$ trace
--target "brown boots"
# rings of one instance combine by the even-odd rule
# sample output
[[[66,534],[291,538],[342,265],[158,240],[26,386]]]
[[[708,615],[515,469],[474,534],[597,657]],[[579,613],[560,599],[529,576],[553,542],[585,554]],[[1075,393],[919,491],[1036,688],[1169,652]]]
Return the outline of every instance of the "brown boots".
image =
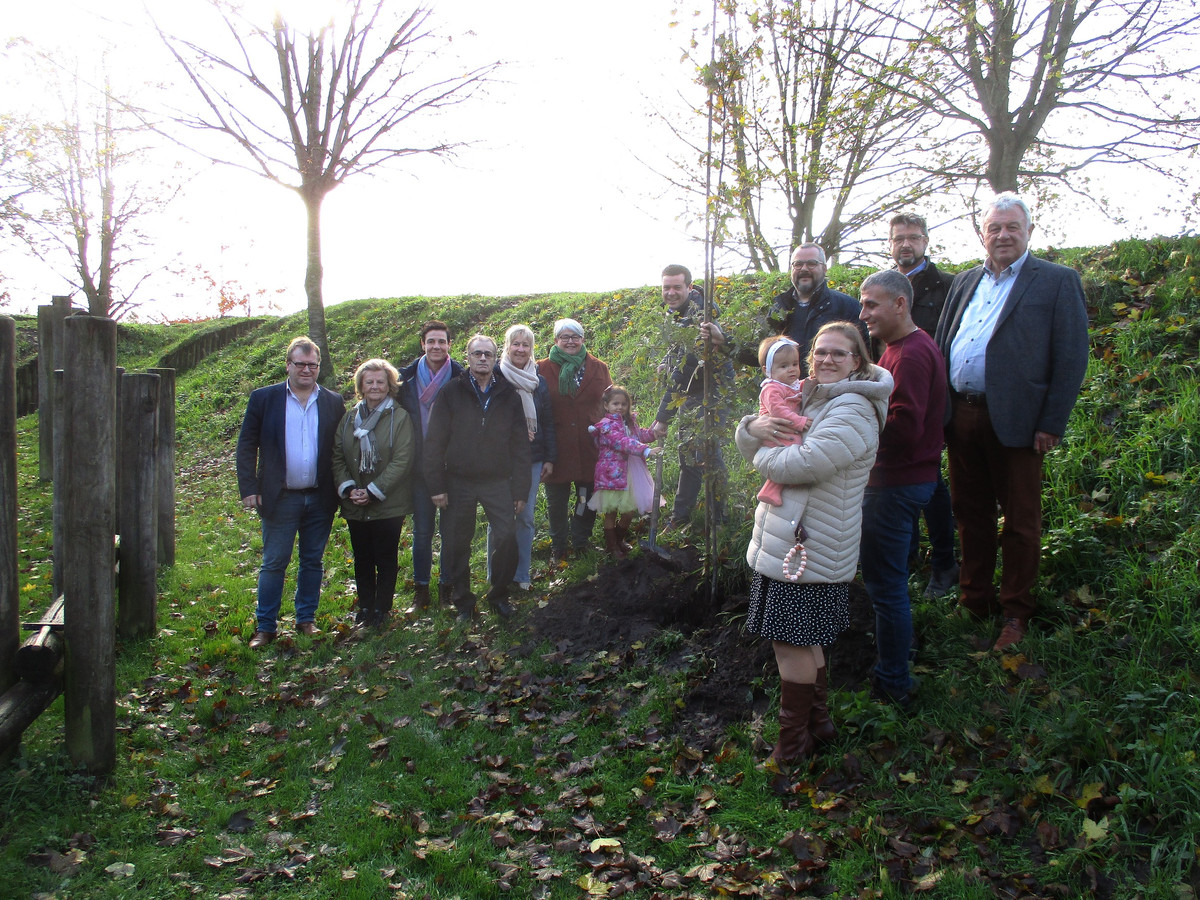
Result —
[[[605,548],[607,553],[615,560],[622,560],[626,559],[628,554],[623,548],[620,540],[618,536],[618,528],[609,526],[604,527]]]
[[[815,748],[836,741],[838,733],[830,716],[828,706],[827,669],[823,667],[818,670],[816,684],[801,684],[781,680],[780,731],[778,740],[770,756],[778,763],[790,763],[802,760],[813,752]]]
[[[828,698],[827,671],[826,667],[820,667],[817,672],[809,721],[809,730],[815,746],[822,746],[836,741],[838,733],[829,713]]]
[[[779,737],[770,755],[778,763],[790,763],[798,761],[809,755],[813,749],[813,741],[810,731],[810,718],[814,695],[815,685],[781,681],[781,694],[779,720],[780,726]]]

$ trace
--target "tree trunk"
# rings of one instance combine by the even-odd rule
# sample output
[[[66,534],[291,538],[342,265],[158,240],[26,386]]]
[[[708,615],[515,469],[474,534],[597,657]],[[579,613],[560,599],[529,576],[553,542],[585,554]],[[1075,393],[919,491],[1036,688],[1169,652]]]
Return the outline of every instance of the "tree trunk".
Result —
[[[313,190],[302,193],[307,215],[307,260],[305,283],[308,307],[308,336],[320,347],[321,354],[320,383],[327,383],[333,369],[328,347],[323,300],[323,267],[321,259],[321,248],[320,215],[324,194]]]
[[[11,317],[0,317],[0,694],[14,682],[14,665],[19,636],[18,548],[17,529],[17,458],[15,373],[16,365],[15,322]]]

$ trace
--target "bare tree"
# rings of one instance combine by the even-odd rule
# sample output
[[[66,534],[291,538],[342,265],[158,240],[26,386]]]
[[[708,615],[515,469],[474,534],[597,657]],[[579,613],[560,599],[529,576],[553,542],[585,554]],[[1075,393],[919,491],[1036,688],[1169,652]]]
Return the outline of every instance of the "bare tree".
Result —
[[[910,2],[862,0],[887,23],[886,34],[904,36],[915,48],[898,87],[909,101],[919,104],[936,117],[939,151],[926,159],[926,169],[967,185],[985,183],[996,191],[1078,185],[1073,176],[1098,163],[1135,163],[1172,178],[1178,151],[1200,148],[1200,124],[1195,105],[1200,64],[1194,51],[1200,29],[1200,11],[1192,0],[932,0],[918,13]],[[869,57],[859,52],[851,63],[857,68],[873,66]]]
[[[467,100],[500,63],[426,80],[418,76],[422,65],[431,62],[435,38],[429,27],[430,11],[422,6],[397,15],[390,0],[346,0],[329,23],[303,34],[277,14],[269,29],[252,24],[238,9],[220,0],[209,0],[222,18],[230,44],[221,50],[158,31],[203,100],[203,112],[181,118],[185,125],[221,136],[237,148],[237,160],[215,155],[214,161],[237,165],[297,192],[307,212],[305,287],[308,305],[309,335],[322,348],[322,379],[331,373],[322,293],[321,208],[326,195],[350,176],[414,154],[450,155],[461,143],[415,140],[412,119]]]
[[[119,318],[135,306],[134,294],[150,273],[138,255],[147,241],[139,226],[146,217],[164,207],[176,190],[168,183],[150,184],[140,172],[148,152],[145,139],[149,134],[141,116],[113,93],[106,66],[101,66],[99,85],[89,84],[76,68],[68,69],[40,54],[31,54],[30,60],[57,92],[62,116],[53,120],[7,117],[0,123],[0,157],[4,162],[5,189],[0,214],[11,233],[48,266],[61,273],[66,259],[74,273],[68,281],[86,296],[90,315]]]
[[[727,0],[723,32],[716,37],[715,59],[696,60],[699,82],[706,90],[714,122],[717,138],[712,155],[678,128],[675,133],[689,148],[687,159],[676,162],[675,185],[703,194],[705,165],[719,167],[723,176],[713,198],[723,212],[721,237],[740,243],[752,269],[777,271],[791,248],[805,241],[818,240],[831,256],[852,247],[889,212],[912,203],[945,185],[941,178],[912,169],[907,154],[920,128],[921,109],[892,82],[904,77],[901,65],[908,45],[884,33],[887,19],[849,0],[804,4],[766,0]],[[844,60],[857,55],[871,58],[869,66],[847,67]],[[703,32],[693,38],[693,49],[709,53]]]

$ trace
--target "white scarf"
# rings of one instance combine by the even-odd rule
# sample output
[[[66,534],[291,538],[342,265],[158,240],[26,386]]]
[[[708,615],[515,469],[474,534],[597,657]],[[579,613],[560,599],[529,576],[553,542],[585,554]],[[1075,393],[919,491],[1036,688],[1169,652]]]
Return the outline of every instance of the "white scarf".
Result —
[[[537,416],[533,394],[538,386],[538,374],[536,365],[531,356],[523,368],[517,368],[510,360],[506,351],[501,357],[500,364],[501,371],[510,385],[518,391],[526,419],[529,438],[532,442],[537,431]]]

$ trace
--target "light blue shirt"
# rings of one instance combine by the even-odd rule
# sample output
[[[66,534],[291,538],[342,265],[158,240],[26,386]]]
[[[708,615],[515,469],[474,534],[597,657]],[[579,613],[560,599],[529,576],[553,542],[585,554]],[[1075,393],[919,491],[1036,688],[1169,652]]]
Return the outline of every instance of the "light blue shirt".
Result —
[[[985,393],[985,376],[986,348],[1014,284],[1029,254],[1027,250],[1019,259],[995,275],[985,266],[981,280],[963,312],[959,327],[951,343],[950,352],[949,379],[951,388],[961,393]]]
[[[302,490],[317,487],[317,462],[319,417],[317,397],[321,387],[316,385],[304,405],[292,391],[290,383],[286,383],[286,417],[285,440],[286,488],[290,490]]]

